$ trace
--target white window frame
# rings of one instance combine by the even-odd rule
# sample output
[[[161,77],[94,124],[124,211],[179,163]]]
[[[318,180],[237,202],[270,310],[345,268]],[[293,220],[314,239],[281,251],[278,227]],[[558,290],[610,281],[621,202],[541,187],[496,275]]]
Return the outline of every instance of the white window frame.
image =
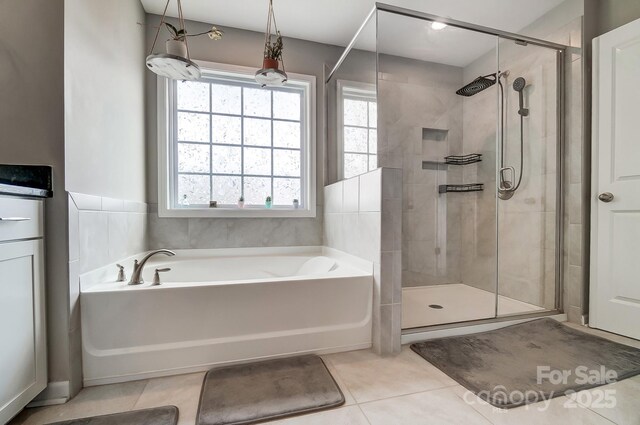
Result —
[[[158,213],[160,217],[245,217],[249,218],[290,217],[316,217],[316,76],[287,72],[289,80],[286,85],[296,85],[304,90],[302,106],[303,136],[301,147],[301,192],[300,207],[276,206],[269,208],[262,206],[203,208],[177,208],[173,206],[172,199],[178,193],[171,193],[174,179],[177,174],[175,167],[173,141],[169,136],[175,133],[175,114],[170,113],[174,110],[170,105],[175,104],[173,86],[169,80],[159,76],[157,80],[157,97],[158,185]],[[217,77],[245,77],[253,79],[256,69],[248,67],[201,61],[195,61],[201,68],[203,74],[211,73]]]
[[[344,91],[345,87],[362,93],[363,99],[377,101],[377,93],[375,84],[344,80],[337,80],[337,109],[336,107],[337,115],[336,119],[337,133],[337,145],[338,165],[338,180],[343,180],[344,178]],[[367,157],[371,154],[367,153]],[[378,126],[376,124],[376,131]],[[372,171],[371,169],[366,172]]]

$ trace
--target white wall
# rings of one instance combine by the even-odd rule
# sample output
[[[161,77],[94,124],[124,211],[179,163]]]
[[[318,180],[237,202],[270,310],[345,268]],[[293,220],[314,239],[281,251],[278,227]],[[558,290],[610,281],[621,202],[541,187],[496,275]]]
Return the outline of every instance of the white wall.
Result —
[[[64,34],[65,42],[65,117],[66,190],[73,192],[144,202],[145,198],[145,126],[144,103],[145,48],[144,35],[145,14],[139,1],[128,0],[65,0]]]
[[[0,163],[52,165],[54,197],[46,202],[45,222],[46,232],[46,271],[49,377],[49,381],[65,381],[68,375],[67,314],[67,271],[66,196],[64,192],[64,172],[63,57],[63,0],[50,0],[45,2],[37,0],[0,1],[0,98],[2,102],[0,109]]]
[[[79,275],[142,250],[146,249],[146,189],[145,126],[145,14],[139,2],[128,0],[64,0],[64,106],[66,175],[65,188],[74,195],[68,197],[68,218],[69,246],[67,292],[69,350],[67,354],[69,369],[70,395],[74,396],[82,386],[81,336],[79,296]]]

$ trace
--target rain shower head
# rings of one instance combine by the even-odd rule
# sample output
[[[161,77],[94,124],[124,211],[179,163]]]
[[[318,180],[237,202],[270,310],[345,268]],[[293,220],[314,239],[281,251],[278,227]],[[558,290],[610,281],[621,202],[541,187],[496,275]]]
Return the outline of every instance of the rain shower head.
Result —
[[[478,77],[468,84],[456,91],[456,94],[463,96],[469,97],[474,95],[490,87],[496,83],[496,74],[489,74],[487,75]]]

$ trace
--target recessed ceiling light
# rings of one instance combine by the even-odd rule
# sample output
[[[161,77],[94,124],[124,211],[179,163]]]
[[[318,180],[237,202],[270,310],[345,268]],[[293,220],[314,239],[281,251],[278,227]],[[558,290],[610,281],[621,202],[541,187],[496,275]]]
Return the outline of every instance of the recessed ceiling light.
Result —
[[[435,21],[431,23],[431,28],[434,30],[441,30],[448,26],[447,25],[447,24],[440,22]]]

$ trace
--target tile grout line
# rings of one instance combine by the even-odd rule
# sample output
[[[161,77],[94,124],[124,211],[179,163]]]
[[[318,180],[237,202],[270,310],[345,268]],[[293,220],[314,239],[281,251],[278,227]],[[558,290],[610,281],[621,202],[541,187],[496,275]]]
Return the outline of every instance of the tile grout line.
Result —
[[[484,414],[479,410],[475,409],[472,405],[469,405],[463,397],[454,391],[454,394],[462,401],[468,406],[485,419],[490,423],[494,425],[499,425],[499,424],[495,422],[490,418]],[[466,391],[470,391],[463,386],[459,385],[460,386]],[[478,396],[474,393],[474,396],[481,400]],[[494,405],[490,407],[494,408]]]
[[[144,386],[132,406],[129,410],[130,411],[134,410],[135,408],[135,407],[140,400],[143,394],[147,388],[150,382],[150,379],[147,379]]]
[[[356,403],[356,405],[359,410],[360,411],[367,422],[368,423],[371,425],[372,425],[371,421],[364,411],[360,405],[361,404]]]
[[[376,399],[369,400],[362,402],[358,402],[356,399],[356,404],[360,405],[363,404],[367,404],[387,400],[408,396],[418,394],[431,392],[441,390],[450,389],[460,385],[456,384],[454,385],[449,385],[441,387],[424,390],[416,391],[404,394],[402,394]],[[355,401],[355,396],[354,399]]]
[[[608,418],[597,411],[591,408],[591,407],[579,402],[576,398],[574,401],[577,405],[590,411],[594,413],[608,421],[613,424],[617,424],[617,422],[613,421],[614,420]],[[585,391],[589,391],[592,389],[587,389],[589,390],[582,390]],[[564,398],[570,398],[565,395]],[[608,385],[603,385],[605,386],[601,386],[601,387],[605,387]],[[595,387],[593,388],[597,388],[599,387]]]

